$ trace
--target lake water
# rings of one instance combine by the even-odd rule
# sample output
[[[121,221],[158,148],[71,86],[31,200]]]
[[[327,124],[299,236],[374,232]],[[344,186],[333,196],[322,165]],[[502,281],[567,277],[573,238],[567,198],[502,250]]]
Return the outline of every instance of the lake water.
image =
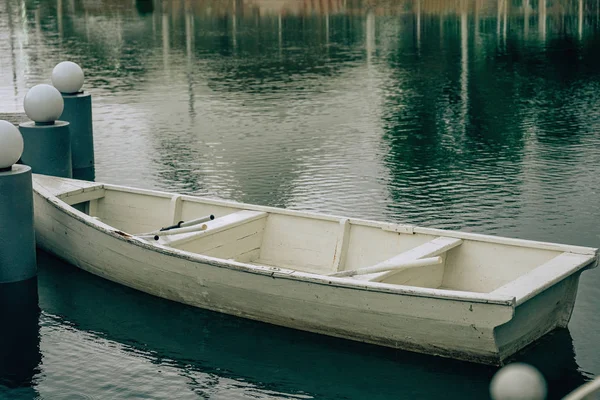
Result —
[[[50,82],[51,69],[63,59],[79,63],[86,72],[85,90],[93,95],[97,180],[301,210],[596,247],[600,246],[600,12],[597,1],[521,0],[256,0],[150,1],[0,0],[0,111],[18,111],[30,86]],[[20,399],[94,398],[327,399],[486,398],[494,368],[393,350],[285,329],[196,309],[154,298],[84,273],[40,252],[38,284],[17,290],[39,291],[39,307],[19,304],[20,322],[12,332],[23,338],[17,348],[5,349],[0,365],[0,397]],[[515,358],[538,366],[550,384],[551,398],[558,398],[600,372],[600,272],[593,270],[582,275],[576,307],[568,330],[554,332]]]

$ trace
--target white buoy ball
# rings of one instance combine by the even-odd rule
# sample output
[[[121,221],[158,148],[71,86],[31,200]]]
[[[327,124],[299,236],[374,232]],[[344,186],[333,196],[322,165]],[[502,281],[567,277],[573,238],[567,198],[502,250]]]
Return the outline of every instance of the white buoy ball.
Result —
[[[20,158],[24,148],[24,144],[22,136],[17,127],[6,121],[0,119],[0,169],[8,168],[15,164]]]
[[[51,80],[54,87],[62,93],[69,94],[80,92],[84,82],[84,72],[78,64],[68,61],[64,61],[55,66],[52,72]]]
[[[31,88],[26,95],[24,101],[24,110],[28,117],[33,121],[43,123],[56,121],[62,114],[64,106],[64,101],[59,91],[51,85],[45,84],[40,84]]]
[[[493,400],[545,400],[547,393],[547,388],[545,379],[537,369],[527,364],[521,363],[513,363],[499,370],[494,376],[490,384],[490,395]]]

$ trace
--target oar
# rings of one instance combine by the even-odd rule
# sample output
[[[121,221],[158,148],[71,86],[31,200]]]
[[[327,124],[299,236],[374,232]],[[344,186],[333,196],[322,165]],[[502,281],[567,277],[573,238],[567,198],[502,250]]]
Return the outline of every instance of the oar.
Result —
[[[159,240],[160,237],[165,236],[187,233],[206,230],[209,227],[205,224],[197,224],[195,225],[182,228],[174,229],[173,229],[166,231],[161,231],[157,232],[154,236],[154,240]]]
[[[161,228],[160,230],[151,232],[143,233],[135,235],[140,238],[147,239],[154,238],[154,240],[158,240],[162,236],[184,233],[192,232],[200,230],[207,230],[207,225],[202,223],[207,221],[214,220],[214,215],[210,215],[185,222],[181,221],[174,225],[167,227]],[[199,226],[199,224],[203,224]]]
[[[362,275],[393,270],[396,271],[413,268],[433,265],[442,263],[442,258],[438,256],[436,257],[425,258],[414,260],[406,261],[393,265],[378,265],[352,270],[343,271],[330,274],[327,276],[338,277],[349,277],[357,275]]]

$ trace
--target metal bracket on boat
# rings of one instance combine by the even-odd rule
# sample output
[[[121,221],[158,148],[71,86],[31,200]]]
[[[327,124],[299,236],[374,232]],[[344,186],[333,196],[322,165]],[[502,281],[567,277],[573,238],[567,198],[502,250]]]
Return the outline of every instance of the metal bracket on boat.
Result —
[[[386,231],[390,231],[400,233],[410,234],[414,234],[414,228],[416,228],[412,225],[401,224],[393,223],[389,223],[382,226],[382,229]]]

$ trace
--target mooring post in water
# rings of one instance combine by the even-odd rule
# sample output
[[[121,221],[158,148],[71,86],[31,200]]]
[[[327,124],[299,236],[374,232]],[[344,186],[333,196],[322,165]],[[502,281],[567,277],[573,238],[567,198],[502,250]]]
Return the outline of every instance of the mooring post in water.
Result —
[[[24,146],[23,138],[16,127],[7,121],[0,120],[0,284],[23,281],[35,277],[37,273],[33,211],[32,169],[26,165],[16,164],[23,152]]]
[[[41,359],[39,348],[39,313],[37,285],[37,270],[34,228],[34,220],[32,180],[32,170],[28,165],[16,164],[23,152],[24,142],[18,128],[8,121],[0,120],[0,382],[0,386],[30,388]]]
[[[24,149],[21,159],[22,163],[30,166],[33,173],[72,178],[72,164],[70,126],[69,122],[57,120],[63,112],[64,102],[59,91],[51,85],[41,84],[30,89],[24,98],[24,110],[28,117],[33,121],[21,123],[19,128],[24,140]]]
[[[95,176],[94,153],[91,94],[81,91],[84,81],[84,73],[78,64],[69,61],[65,61],[56,65],[52,72],[51,80],[53,85],[62,95],[64,102],[64,109],[60,119],[70,123],[73,177],[77,179],[93,181]]]

